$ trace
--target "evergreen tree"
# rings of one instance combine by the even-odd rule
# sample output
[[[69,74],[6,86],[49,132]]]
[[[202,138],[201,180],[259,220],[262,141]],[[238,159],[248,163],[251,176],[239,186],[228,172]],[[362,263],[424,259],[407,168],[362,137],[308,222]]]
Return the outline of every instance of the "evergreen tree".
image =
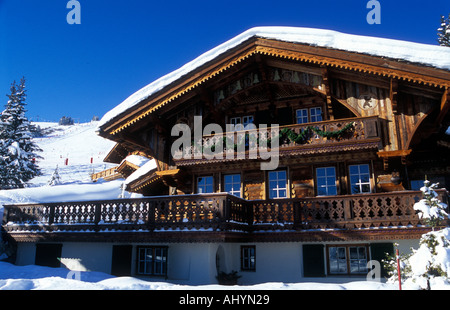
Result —
[[[441,23],[439,28],[437,29],[438,33],[438,41],[441,46],[446,46],[450,47],[450,13],[447,19],[443,15],[441,18]]]
[[[42,158],[36,153],[42,151],[32,140],[32,126],[25,115],[26,97],[25,80],[23,77],[17,86],[15,80],[10,87],[11,93],[7,95],[9,99],[4,110],[0,116],[0,189],[6,189],[19,188],[24,187],[25,183],[34,177],[40,174],[40,170],[35,162],[37,158]]]
[[[424,186],[420,189],[422,192],[424,197],[416,203],[414,205],[414,209],[419,213],[419,217],[423,219],[427,225],[431,226],[434,229],[447,219],[448,215],[445,210],[447,207],[447,205],[439,200],[438,195],[434,190],[438,187],[438,183],[431,184],[430,180],[424,180]]]
[[[58,185],[62,184],[61,178],[59,174],[59,172],[58,165],[57,165],[49,181],[48,180],[48,185],[51,186]]]
[[[437,231],[435,229],[443,225],[448,216],[444,210],[448,206],[439,200],[438,195],[435,191],[438,185],[437,183],[433,184],[429,181],[425,179],[424,186],[421,188],[424,198],[414,204],[414,209],[419,212],[420,216],[426,224],[432,227],[433,231],[422,235],[420,240],[418,249],[411,249],[411,253],[407,255],[400,255],[401,278],[405,281],[411,281],[418,284],[422,289],[431,289],[430,280],[436,277],[442,277],[446,279],[450,278],[450,266],[448,253],[450,253],[450,229],[447,227]],[[383,262],[385,268],[390,275],[389,282],[394,282],[398,280],[397,273],[396,258],[389,256]]]

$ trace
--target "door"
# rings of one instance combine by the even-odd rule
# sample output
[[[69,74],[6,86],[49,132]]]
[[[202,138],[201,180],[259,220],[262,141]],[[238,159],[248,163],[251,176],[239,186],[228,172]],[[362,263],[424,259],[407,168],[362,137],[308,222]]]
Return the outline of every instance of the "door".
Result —
[[[117,276],[127,276],[131,275],[132,250],[132,245],[114,245],[112,252],[112,259],[111,274]]]

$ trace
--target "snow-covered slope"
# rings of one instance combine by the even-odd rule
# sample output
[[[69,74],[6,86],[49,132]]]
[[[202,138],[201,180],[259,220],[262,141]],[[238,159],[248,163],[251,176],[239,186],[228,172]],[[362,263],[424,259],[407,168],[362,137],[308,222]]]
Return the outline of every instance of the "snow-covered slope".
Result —
[[[100,137],[95,133],[97,122],[92,122],[65,126],[61,126],[56,123],[36,123],[43,131],[45,136],[33,139],[43,151],[39,155],[43,158],[38,160],[38,165],[42,171],[42,175],[33,179],[29,183],[29,187],[22,189],[0,191],[0,212],[4,204],[46,202],[109,199],[118,198],[121,192],[120,186],[124,180],[119,180],[111,182],[101,182],[93,183],[90,178],[91,172],[97,172],[113,166],[113,164],[104,164],[103,159],[115,144],[111,141]],[[62,185],[48,186],[47,184],[57,165]]]

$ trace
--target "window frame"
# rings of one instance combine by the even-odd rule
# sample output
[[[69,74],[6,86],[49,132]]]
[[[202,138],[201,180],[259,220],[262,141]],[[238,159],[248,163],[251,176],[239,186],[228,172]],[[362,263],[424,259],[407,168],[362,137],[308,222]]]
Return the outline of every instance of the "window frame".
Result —
[[[226,192],[237,197],[242,198],[242,179],[241,174],[237,173],[232,173],[230,174],[224,174],[223,177],[223,188],[224,192]],[[235,191],[233,185],[237,184],[234,179],[235,175],[239,177],[239,189]],[[227,184],[232,184],[232,189],[231,191],[227,191]],[[232,177],[232,179],[231,183],[227,183],[226,178],[228,177]]]
[[[287,169],[283,169],[279,170],[269,171],[267,176],[268,184],[267,186],[269,199],[280,199],[289,198],[289,194],[288,189],[289,185],[288,184],[288,173]],[[278,178],[278,173],[279,173],[284,171],[285,175],[285,180],[284,178],[285,183],[285,187],[278,187],[279,181],[283,180]],[[277,183],[277,187],[273,189],[277,192],[276,197],[272,197],[272,191],[271,182],[275,182]],[[275,173],[277,174],[277,178],[273,180],[271,180],[271,174],[273,174]],[[280,197],[279,192],[284,190],[285,191],[285,195],[284,197]]]
[[[241,245],[240,254],[241,267],[241,271],[256,271],[256,246],[254,245]]]
[[[296,109],[295,114],[296,120],[296,124],[302,124],[309,123],[309,112],[307,108],[303,108],[301,109]],[[298,114],[299,111],[302,111],[302,115],[299,117]],[[304,115],[303,114],[304,111],[306,111],[306,116]],[[299,122],[299,118],[300,118],[302,119],[302,122]],[[303,121],[306,117],[306,122]]]
[[[323,121],[322,112],[322,107],[313,107],[309,109],[309,116],[310,122],[319,122]],[[320,116],[320,120],[313,120],[313,116],[315,118],[319,118]],[[314,113],[314,116],[312,112],[313,111],[319,111],[319,113]]]
[[[241,131],[246,129],[245,127],[249,124],[254,124],[255,120],[255,119],[254,115],[245,115],[243,116],[238,116],[230,117],[229,120],[229,124],[232,125],[233,125],[233,130],[236,131]]]
[[[370,262],[370,257],[369,244],[335,244],[331,245],[326,245],[327,274],[334,276],[363,276],[368,273],[367,262]],[[330,257],[330,248],[344,248],[346,257],[345,258],[345,264],[346,272],[336,272],[332,271],[331,267],[332,261]],[[359,249],[364,248],[365,258],[351,258],[350,251],[351,248],[356,248],[359,256]],[[358,267],[363,266],[362,270],[358,270],[357,272],[352,272],[352,261],[356,261],[354,260],[361,261],[365,260],[361,266],[361,262],[358,262]]]
[[[196,193],[199,194],[207,194],[214,193],[214,177],[211,175],[206,175],[204,176],[197,176],[196,189]],[[199,181],[201,178],[208,179],[206,178],[211,178],[212,183],[211,184],[211,191],[209,192],[200,192],[200,187],[205,187],[209,186],[209,184],[201,185],[200,186]]]
[[[136,274],[146,276],[154,276],[165,277],[167,276],[168,262],[168,246],[137,246],[136,269]],[[157,250],[161,251],[162,260],[157,260]],[[151,271],[147,273],[147,261],[149,262],[151,267]],[[146,258],[148,257],[147,251],[151,251],[151,260],[148,261]],[[156,271],[156,264],[160,263],[162,267],[158,268],[160,272]],[[141,251],[144,250],[145,252],[144,254],[145,258],[141,260]],[[143,265],[145,270],[141,270],[141,263],[145,264]]]
[[[334,196],[338,195],[338,177],[336,173],[337,170],[335,166],[326,166],[324,167],[315,167],[315,172],[316,192],[317,196]],[[329,178],[327,169],[330,169],[328,168],[333,168],[334,172],[334,185],[329,185],[328,182],[328,178]],[[321,185],[319,187],[319,177],[325,179],[325,186]],[[325,171],[325,176],[319,176],[318,170],[320,169],[324,169]],[[336,192],[335,194],[329,194],[329,188],[334,187]],[[320,194],[319,189],[320,188],[325,188],[326,190],[326,194]]]
[[[361,163],[363,164],[353,164],[348,166],[348,180],[350,188],[350,192],[352,195],[363,194],[367,194],[372,193],[372,180],[371,182],[372,177],[371,176],[370,165],[365,163]],[[361,173],[361,169],[359,168],[362,166],[367,166],[368,173]],[[351,171],[352,166],[353,167],[358,167],[358,173],[354,175]],[[363,182],[361,181],[361,177],[362,175],[366,175],[368,176],[368,180],[367,182]],[[352,181],[352,176],[357,176],[358,178],[358,182],[354,183]],[[369,191],[364,191],[362,190],[364,185],[368,185],[369,187]],[[353,187],[354,186],[358,186],[359,190],[359,192],[354,192]]]
[[[296,124],[314,123],[323,121],[323,114],[322,107],[320,106],[313,106],[315,107],[295,109],[295,118]],[[299,114],[300,110],[302,115],[300,117]],[[301,122],[298,121],[301,119]]]

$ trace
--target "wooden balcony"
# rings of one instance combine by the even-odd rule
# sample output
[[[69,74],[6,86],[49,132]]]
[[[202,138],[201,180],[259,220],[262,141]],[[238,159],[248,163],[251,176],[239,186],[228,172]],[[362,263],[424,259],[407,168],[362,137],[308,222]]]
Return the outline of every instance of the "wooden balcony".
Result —
[[[5,205],[2,228],[14,238],[14,234],[57,233],[74,233],[87,232],[91,233],[137,232],[150,232],[155,233],[167,231],[176,232],[238,232],[246,234],[254,232],[301,232],[319,230],[345,230],[350,231],[363,228],[371,229],[388,228],[408,228],[423,227],[423,224],[413,208],[414,203],[423,197],[421,191],[406,191],[392,193],[334,196],[293,199],[259,200],[249,201],[224,193],[197,195],[163,196],[138,199],[120,199],[116,200],[14,205]],[[440,199],[445,201],[446,191],[439,191]]]
[[[93,181],[96,181],[101,178],[102,178],[107,181],[109,181],[121,178],[124,176],[119,172],[117,171],[117,167],[113,167],[96,173],[94,173],[90,176]]]
[[[229,132],[201,137],[200,141],[192,141],[192,145],[175,151],[174,160],[177,166],[190,165],[197,163],[207,162],[213,158],[215,162],[241,159],[261,159],[261,145],[271,152],[277,151],[280,156],[289,155],[313,154],[336,151],[351,151],[359,149],[381,149],[384,143],[383,132],[385,132],[386,122],[377,116],[370,117],[352,118],[276,127],[270,127],[265,130],[260,128],[250,130]]]

